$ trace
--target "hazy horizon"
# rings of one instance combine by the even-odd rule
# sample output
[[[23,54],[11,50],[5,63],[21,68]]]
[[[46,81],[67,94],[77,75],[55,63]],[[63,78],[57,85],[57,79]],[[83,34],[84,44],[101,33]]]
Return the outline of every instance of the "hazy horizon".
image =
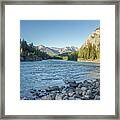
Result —
[[[100,21],[98,20],[21,20],[20,23],[20,38],[25,40],[29,43],[33,43],[35,46],[42,45],[48,47],[50,47],[61,48],[74,46],[75,47],[80,47],[91,33],[98,27],[100,27]]]

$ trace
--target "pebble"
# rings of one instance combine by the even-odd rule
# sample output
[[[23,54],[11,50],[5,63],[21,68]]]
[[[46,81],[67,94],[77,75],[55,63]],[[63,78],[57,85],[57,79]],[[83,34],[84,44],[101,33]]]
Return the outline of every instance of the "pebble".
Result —
[[[75,93],[81,95],[82,94],[82,90],[81,89],[77,87],[75,92],[77,92]]]
[[[86,91],[88,89],[86,87],[82,87],[81,89],[82,91]]]
[[[32,89],[31,88],[30,93],[33,97],[31,98],[21,97],[22,100],[34,100],[38,99],[43,100],[100,100],[100,79],[95,79],[97,80],[86,80],[82,82],[76,83],[76,81],[66,81],[64,86],[58,87],[60,86],[49,86],[47,89],[43,90]]]
[[[95,100],[100,100],[100,96],[96,95],[95,98]]]
[[[63,94],[56,94],[56,95],[55,99],[58,100],[62,100],[62,98]]]
[[[78,85],[78,88],[80,88],[84,85],[83,84],[81,81]]]
[[[87,90],[86,95],[91,95],[92,91],[91,93],[91,90]]]
[[[68,96],[64,96],[63,99],[64,100],[68,100],[70,98]]]
[[[78,82],[77,84],[74,80],[74,82],[70,82],[69,85],[71,87],[75,87],[75,89],[78,85]]]

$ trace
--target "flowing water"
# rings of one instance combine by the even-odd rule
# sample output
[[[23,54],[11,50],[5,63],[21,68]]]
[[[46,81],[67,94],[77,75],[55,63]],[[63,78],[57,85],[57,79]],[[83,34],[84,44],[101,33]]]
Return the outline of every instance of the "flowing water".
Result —
[[[66,61],[63,60],[42,60],[44,61],[21,62],[20,65],[20,96],[23,97],[30,97],[30,89],[44,89],[48,87],[49,86],[55,86],[53,85],[61,86],[65,84],[64,81],[68,80],[69,81],[73,81],[74,79],[77,83],[78,82],[85,80],[89,80],[100,79],[100,64],[87,62]]]

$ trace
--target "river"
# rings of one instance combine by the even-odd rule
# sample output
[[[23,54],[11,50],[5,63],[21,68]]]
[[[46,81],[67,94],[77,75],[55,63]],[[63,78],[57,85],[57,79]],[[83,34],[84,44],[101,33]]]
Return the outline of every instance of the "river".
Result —
[[[49,86],[55,86],[53,85],[61,86],[65,84],[64,81],[69,80],[67,81],[71,81],[75,80],[77,82],[85,80],[89,80],[100,79],[100,64],[96,63],[84,62],[68,61],[60,60],[43,60],[41,61],[23,62],[20,63],[20,96],[22,97],[26,97],[30,96],[30,92],[29,94],[30,89],[44,89],[48,87]]]

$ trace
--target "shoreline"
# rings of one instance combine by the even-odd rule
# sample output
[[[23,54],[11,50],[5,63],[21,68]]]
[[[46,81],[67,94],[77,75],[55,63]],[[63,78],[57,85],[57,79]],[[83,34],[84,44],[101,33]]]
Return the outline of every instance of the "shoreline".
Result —
[[[93,80],[85,80],[80,82],[72,81],[65,81],[64,80],[65,84],[64,86],[48,86],[47,89],[41,90],[43,89],[30,89],[29,92],[31,95],[31,97],[28,97],[20,96],[21,101],[22,100],[100,100],[100,79],[97,79]]]
[[[56,59],[44,59],[42,60],[20,60],[20,62],[33,62],[37,61],[50,60],[48,61],[56,60],[67,61],[71,61],[73,60],[68,60]],[[96,60],[79,60],[77,61],[73,61],[76,62],[85,62],[88,63],[86,62],[91,63],[95,63],[100,64],[100,61]]]
[[[98,59],[94,60],[76,60],[79,62],[85,62],[96,63],[100,64],[100,60]]]

